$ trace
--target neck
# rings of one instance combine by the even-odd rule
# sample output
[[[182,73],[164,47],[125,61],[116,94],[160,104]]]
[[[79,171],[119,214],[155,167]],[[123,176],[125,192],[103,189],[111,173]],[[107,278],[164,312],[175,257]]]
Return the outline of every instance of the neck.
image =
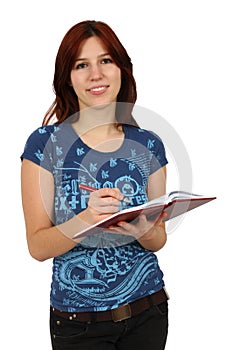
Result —
[[[79,114],[79,118],[77,124],[78,129],[83,133],[87,132],[89,130],[94,128],[103,129],[111,128],[116,126],[116,116],[115,118],[116,104],[112,103],[107,105],[88,108],[86,109],[82,109]]]
[[[91,148],[98,150],[102,152],[110,152],[114,151],[119,148],[122,143],[124,139],[124,133],[121,125],[116,121],[115,114],[115,104],[113,105],[109,105],[99,108],[94,108],[84,109],[79,112],[79,117],[77,121],[72,124],[73,128],[82,141]]]

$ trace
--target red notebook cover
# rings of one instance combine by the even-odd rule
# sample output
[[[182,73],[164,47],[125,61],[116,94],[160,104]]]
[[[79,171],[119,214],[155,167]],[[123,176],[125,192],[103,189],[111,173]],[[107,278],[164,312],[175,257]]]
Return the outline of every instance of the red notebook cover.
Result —
[[[169,220],[191,210],[207,203],[217,198],[215,197],[207,197],[189,194],[187,193],[185,194],[190,197],[177,199],[177,195],[173,200],[172,197],[169,201],[169,194],[163,203],[159,202],[159,198],[155,200],[142,205],[126,209],[112,215],[108,218],[103,220],[96,224],[90,227],[79,232],[73,236],[73,240],[74,239],[91,235],[104,231],[111,225],[117,225],[117,222],[122,221],[132,222],[136,222],[137,219],[140,213],[142,213],[146,215],[148,219],[154,219],[160,215],[162,211],[166,211],[167,215],[164,221]],[[179,193],[179,191],[175,192],[172,192],[172,194]]]

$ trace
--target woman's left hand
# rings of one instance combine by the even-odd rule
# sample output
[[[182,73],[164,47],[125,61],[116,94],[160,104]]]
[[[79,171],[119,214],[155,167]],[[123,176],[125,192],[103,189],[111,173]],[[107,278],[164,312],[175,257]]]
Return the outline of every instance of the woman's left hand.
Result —
[[[163,219],[167,216],[166,212],[162,212],[161,215],[154,220],[147,220],[146,215],[142,214],[139,215],[138,220],[135,224],[132,220],[132,222],[121,221],[116,225],[111,225],[109,228],[109,232],[133,236],[134,238],[139,239],[143,237],[145,239],[149,238],[151,235],[156,229],[156,227],[158,227],[163,223]],[[145,236],[148,235],[148,237]]]

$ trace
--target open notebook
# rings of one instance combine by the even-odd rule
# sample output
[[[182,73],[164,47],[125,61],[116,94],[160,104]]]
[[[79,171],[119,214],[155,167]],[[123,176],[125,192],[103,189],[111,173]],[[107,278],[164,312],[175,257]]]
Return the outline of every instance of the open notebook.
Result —
[[[73,239],[92,235],[97,233],[106,229],[111,225],[117,225],[117,222],[122,221],[132,222],[136,222],[138,216],[141,213],[145,214],[149,220],[152,219],[156,219],[162,212],[166,210],[167,216],[164,220],[165,221],[169,220],[195,208],[196,208],[213,200],[217,197],[208,197],[201,195],[193,194],[188,192],[182,191],[173,191],[163,196],[159,197],[141,205],[124,209],[93,225],[77,233],[73,237]]]

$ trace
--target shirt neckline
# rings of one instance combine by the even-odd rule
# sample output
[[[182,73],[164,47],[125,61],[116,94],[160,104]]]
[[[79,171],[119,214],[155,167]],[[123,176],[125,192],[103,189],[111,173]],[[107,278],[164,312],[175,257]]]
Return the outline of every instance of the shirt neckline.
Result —
[[[71,123],[68,124],[69,129],[71,129],[72,134],[75,135],[76,139],[86,148],[92,152],[97,153],[95,154],[108,155],[115,154],[119,152],[125,148],[126,138],[127,140],[128,134],[128,129],[126,125],[124,124],[122,124],[122,128],[123,130],[124,136],[123,140],[121,144],[117,149],[113,151],[107,152],[100,151],[90,147],[90,146],[86,144],[73,128]]]

